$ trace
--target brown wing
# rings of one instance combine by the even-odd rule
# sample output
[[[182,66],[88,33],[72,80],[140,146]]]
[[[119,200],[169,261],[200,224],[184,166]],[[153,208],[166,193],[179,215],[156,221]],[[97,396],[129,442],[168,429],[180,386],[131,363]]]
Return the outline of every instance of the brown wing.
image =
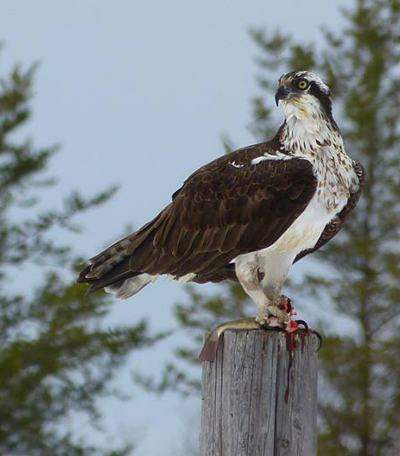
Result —
[[[361,164],[353,160],[353,167],[359,180],[359,185],[356,191],[351,194],[346,206],[342,210],[325,228],[314,248],[305,250],[298,255],[297,256],[294,262],[296,262],[305,256],[316,251],[332,239],[343,227],[346,219],[356,206],[359,200],[366,181],[366,176],[365,171]]]
[[[267,143],[240,150],[216,160],[195,172],[174,195],[173,200],[153,221],[92,259],[90,265],[80,274],[79,281],[92,282],[94,290],[142,273],[157,274],[170,274],[178,278],[190,273],[202,275],[218,271],[240,254],[265,248],[274,243],[303,211],[315,192],[316,182],[311,163],[307,160],[294,158],[262,161],[253,165],[250,161],[266,152],[274,152]]]
[[[359,185],[356,191],[351,194],[347,204],[339,214],[327,225],[316,244],[312,249],[308,249],[302,252],[296,257],[295,262],[307,255],[314,252],[320,248],[333,238],[342,228],[348,216],[356,206],[358,202],[366,181],[366,174],[361,164],[354,161],[353,166],[359,180]],[[198,283],[215,282],[215,283],[227,280],[237,281],[234,265],[232,264],[227,264],[217,271],[206,272],[197,276],[194,281]]]

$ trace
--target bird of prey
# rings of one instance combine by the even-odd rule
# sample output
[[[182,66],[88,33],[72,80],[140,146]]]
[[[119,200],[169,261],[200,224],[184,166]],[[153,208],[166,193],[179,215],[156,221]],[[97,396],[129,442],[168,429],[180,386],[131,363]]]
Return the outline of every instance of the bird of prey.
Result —
[[[137,231],[116,243],[91,259],[77,281],[90,283],[90,292],[102,288],[122,299],[130,297],[162,275],[186,282],[219,282],[226,279],[237,280],[259,309],[255,321],[262,325],[279,327],[294,332],[298,325],[292,320],[293,310],[288,299],[282,295],[282,288],[293,263],[306,255],[319,249],[339,232],[346,218],[357,204],[365,178],[362,166],[347,156],[339,129],[333,117],[330,89],[316,74],[305,70],[283,74],[279,80],[275,100],[284,112],[284,122],[271,140],[243,148],[218,158],[194,172],[172,196],[172,201],[152,220]]]

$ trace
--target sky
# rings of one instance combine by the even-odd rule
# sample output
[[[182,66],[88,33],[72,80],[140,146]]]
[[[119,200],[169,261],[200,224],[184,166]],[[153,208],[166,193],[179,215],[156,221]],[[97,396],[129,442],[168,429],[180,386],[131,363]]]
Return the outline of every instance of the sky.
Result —
[[[59,186],[46,196],[45,205],[56,207],[67,193],[76,188],[89,195],[116,183],[121,188],[112,202],[80,218],[85,233],[67,238],[84,255],[91,256],[118,236],[128,223],[139,227],[170,201],[170,196],[194,170],[223,153],[221,135],[227,133],[239,148],[255,141],[247,128],[251,119],[251,98],[257,94],[255,57],[256,49],[248,35],[249,27],[264,27],[272,31],[278,28],[302,41],[318,40],[323,24],[337,30],[342,21],[337,8],[347,1],[293,0],[270,1],[266,0],[139,1],[51,0],[2,0],[0,6],[0,39],[5,45],[0,58],[1,74],[16,61],[26,65],[39,61],[33,104],[34,116],[26,131],[40,147],[57,143],[63,146],[52,162],[50,173],[59,179]],[[200,401],[195,398],[185,400],[173,394],[157,397],[145,393],[132,384],[130,371],[134,369],[147,373],[159,373],[164,363],[172,358],[172,349],[184,339],[179,334],[156,349],[131,357],[114,384],[128,395],[129,400],[102,399],[98,404],[105,417],[106,430],[101,436],[90,430],[84,433],[94,441],[102,438],[109,443],[133,439],[136,444],[135,456],[177,455],[184,434],[196,435],[196,417]],[[163,279],[129,300],[115,303],[110,322],[134,322],[144,317],[150,318],[154,330],[169,329],[173,324],[172,303],[186,298],[181,285]],[[86,429],[83,418],[74,416],[64,425],[70,429]],[[26,286],[35,286],[31,277],[26,277]]]

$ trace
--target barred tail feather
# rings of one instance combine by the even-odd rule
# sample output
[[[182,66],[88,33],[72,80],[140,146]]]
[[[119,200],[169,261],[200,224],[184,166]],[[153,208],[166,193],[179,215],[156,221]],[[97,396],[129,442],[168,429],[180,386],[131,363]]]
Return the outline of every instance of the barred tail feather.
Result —
[[[118,297],[125,298],[134,294],[149,283],[155,280],[156,275],[145,274],[146,269],[153,260],[153,241],[156,233],[165,219],[166,209],[150,222],[134,233],[117,242],[89,260],[89,264],[80,274],[77,281],[91,284],[88,292],[90,293],[106,287],[106,291],[117,294]]]

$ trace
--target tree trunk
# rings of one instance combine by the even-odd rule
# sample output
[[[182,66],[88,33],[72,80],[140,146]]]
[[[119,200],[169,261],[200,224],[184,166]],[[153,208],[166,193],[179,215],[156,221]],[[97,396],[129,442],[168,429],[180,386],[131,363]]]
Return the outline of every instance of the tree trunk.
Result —
[[[256,330],[252,331],[229,330],[224,333],[214,362],[204,362],[202,382],[203,396],[200,444],[201,442],[201,456],[315,456],[317,452],[316,448],[317,394],[317,337],[311,333],[302,333],[295,337],[295,348],[290,342],[290,338],[281,332]]]

